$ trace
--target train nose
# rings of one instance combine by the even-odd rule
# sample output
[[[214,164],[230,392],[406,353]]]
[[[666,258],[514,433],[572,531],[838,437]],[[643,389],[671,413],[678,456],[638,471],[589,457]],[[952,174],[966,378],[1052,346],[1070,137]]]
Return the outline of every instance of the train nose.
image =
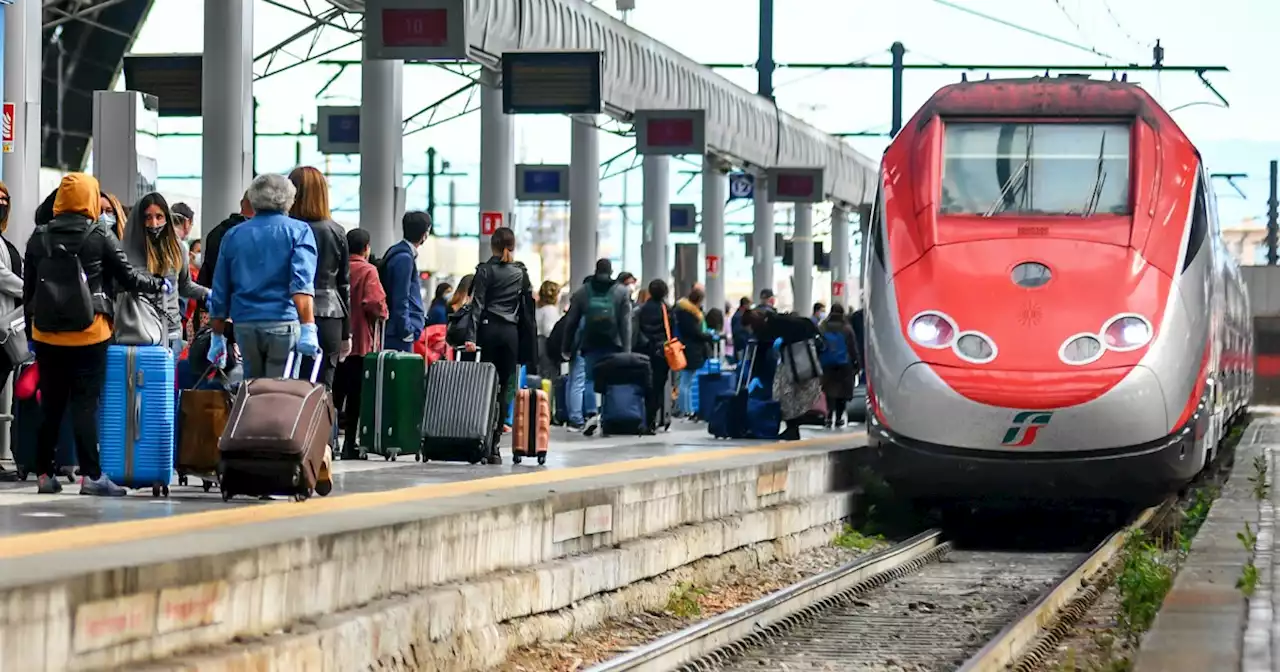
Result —
[[[970,400],[983,404],[1005,408],[1042,409],[1062,408],[1086,403],[1101,396],[1125,378],[1135,367],[1129,366],[1061,372],[1007,371],[933,365],[934,371],[953,391]]]
[[[983,449],[1008,449],[1037,452],[1093,450],[1140,445],[1168,435],[1168,422],[1161,385],[1153,372],[1144,366],[1118,367],[1070,374],[1046,372],[960,370],[917,362],[905,368],[895,389],[875,392],[886,426],[904,436],[921,441],[960,448]],[[1043,427],[1038,428],[1034,443],[1007,442],[1009,430],[1027,421],[1026,411],[1043,412]]]

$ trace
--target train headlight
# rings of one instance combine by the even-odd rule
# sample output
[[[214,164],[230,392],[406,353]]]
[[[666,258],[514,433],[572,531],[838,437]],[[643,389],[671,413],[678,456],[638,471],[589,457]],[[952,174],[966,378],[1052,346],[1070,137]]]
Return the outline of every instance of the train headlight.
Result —
[[[1110,320],[1103,328],[1102,335],[1108,349],[1121,352],[1133,350],[1147,345],[1151,339],[1153,331],[1146,319],[1136,315],[1118,315]]]
[[[958,330],[950,319],[940,313],[926,312],[918,315],[910,321],[908,332],[912,340],[924,347],[936,349],[943,349],[951,346]]]
[[[996,357],[997,351],[995,345],[986,334],[971,331],[962,333],[957,340],[954,349],[959,357],[966,361],[977,364],[984,364],[990,362]]]
[[[1059,356],[1062,361],[1071,365],[1083,365],[1091,363],[1101,357],[1104,352],[1103,344],[1095,334],[1080,334],[1069,338],[1060,346]]]

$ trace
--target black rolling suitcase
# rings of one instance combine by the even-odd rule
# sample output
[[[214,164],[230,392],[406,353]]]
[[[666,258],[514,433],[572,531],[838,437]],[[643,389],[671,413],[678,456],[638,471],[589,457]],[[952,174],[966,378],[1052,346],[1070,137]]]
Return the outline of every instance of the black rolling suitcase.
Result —
[[[498,376],[495,366],[489,362],[440,360],[428,366],[423,417],[421,452],[423,460],[462,461],[474,464],[485,460],[493,452],[496,433],[501,419]]]

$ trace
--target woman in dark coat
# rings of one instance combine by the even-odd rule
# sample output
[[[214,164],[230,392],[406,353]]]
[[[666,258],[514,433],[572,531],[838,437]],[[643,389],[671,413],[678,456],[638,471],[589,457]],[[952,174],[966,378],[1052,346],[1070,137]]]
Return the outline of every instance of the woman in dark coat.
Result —
[[[843,427],[845,423],[845,412],[848,401],[854,397],[855,379],[857,370],[856,341],[855,333],[847,320],[843,305],[835,303],[821,328],[825,340],[829,341],[833,338],[842,338],[847,354],[847,363],[836,365],[823,365],[822,388],[827,400],[828,411],[827,426]]]
[[[779,349],[796,342],[813,339],[819,336],[818,328],[811,319],[793,314],[782,314],[752,309],[743,316],[743,324],[759,343],[759,358],[775,357],[775,346]],[[772,383],[773,398],[779,402],[786,427],[780,436],[779,440],[800,440],[801,418],[815,405],[822,390],[820,376],[800,383],[792,379],[790,366],[777,366]]]

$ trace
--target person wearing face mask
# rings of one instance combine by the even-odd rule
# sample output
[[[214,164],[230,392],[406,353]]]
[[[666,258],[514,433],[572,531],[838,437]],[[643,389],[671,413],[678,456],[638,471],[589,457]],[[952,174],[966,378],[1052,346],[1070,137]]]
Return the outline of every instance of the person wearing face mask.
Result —
[[[416,262],[419,247],[426,242],[431,229],[431,218],[426,212],[405,212],[402,218],[403,239],[389,248],[383,257],[381,274],[388,301],[389,315],[384,334],[384,348],[404,352],[412,352],[412,348],[426,326],[426,315],[421,294],[421,283]]]
[[[168,344],[177,358],[183,347],[183,319],[181,298],[193,299],[202,304],[207,301],[210,291],[192,281],[186,254],[179,240],[172,213],[167,202],[161,194],[153,192],[142,197],[134,208],[133,215],[128,222],[123,246],[131,264],[165,279],[175,291],[164,294],[161,314],[165,321]]]
[[[449,300],[452,296],[453,286],[447,283],[441,283],[435,288],[434,297],[428,308],[426,319],[426,325],[431,326],[447,323],[449,312]]]

